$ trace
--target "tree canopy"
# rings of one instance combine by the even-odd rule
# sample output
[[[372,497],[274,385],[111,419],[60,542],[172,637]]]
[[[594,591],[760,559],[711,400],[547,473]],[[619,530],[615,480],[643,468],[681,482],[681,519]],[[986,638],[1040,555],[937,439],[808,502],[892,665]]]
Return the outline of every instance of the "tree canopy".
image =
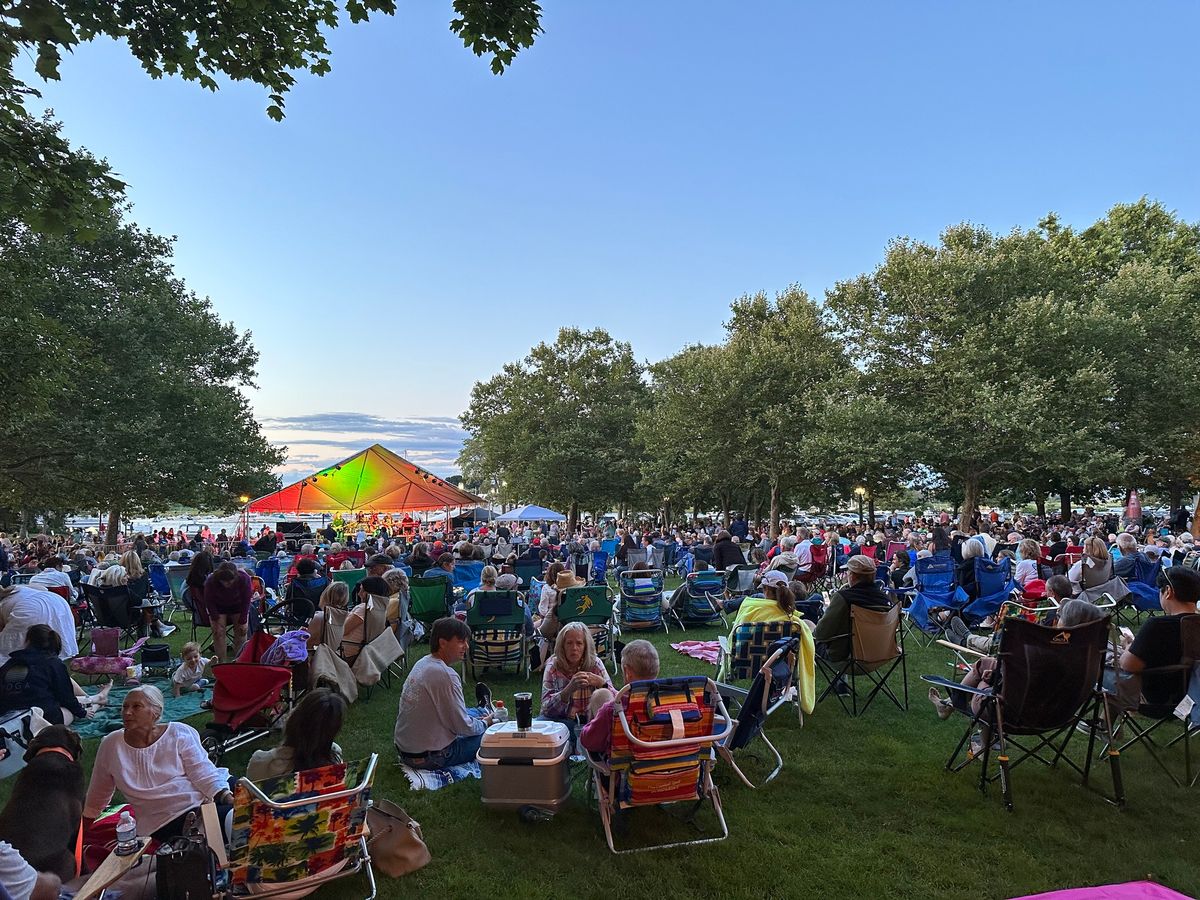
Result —
[[[83,0],[0,0],[0,218],[16,217],[36,229],[58,232],[89,225],[92,216],[111,207],[124,185],[104,162],[69,146],[53,119],[30,116],[23,101],[39,92],[15,74],[14,65],[19,53],[33,57],[38,77],[57,81],[63,52],[101,36],[123,41],[150,77],[177,76],[215,92],[222,78],[259,84],[267,93],[267,115],[278,121],[284,117],[286,96],[301,72],[321,76],[332,70],[327,35],[347,18],[352,24],[367,21],[373,13],[392,15],[396,9],[395,0],[300,0],[284,3],[251,0],[200,4],[170,0],[142,3]],[[530,47],[540,31],[541,6],[534,0],[454,0],[450,28],[476,56],[490,56],[492,72],[501,75],[522,48]]]

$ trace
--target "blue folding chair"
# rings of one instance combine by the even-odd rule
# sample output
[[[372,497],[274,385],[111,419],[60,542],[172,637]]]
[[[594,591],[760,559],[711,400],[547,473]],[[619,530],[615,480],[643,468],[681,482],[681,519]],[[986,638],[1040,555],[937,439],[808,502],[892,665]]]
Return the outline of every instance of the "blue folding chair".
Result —
[[[1143,615],[1152,615],[1162,611],[1157,582],[1158,575],[1162,568],[1161,557],[1154,561],[1144,558],[1135,558],[1133,573],[1125,580],[1130,592],[1119,612],[1122,618],[1126,618],[1128,613],[1133,613],[1130,617],[1135,623],[1140,622]]]
[[[1012,560],[1006,557],[996,561],[976,556],[973,561],[979,597],[962,607],[963,615],[970,620],[979,621],[996,614],[1003,603],[1020,590],[1012,576]],[[958,592],[965,601],[966,595],[960,587]]]
[[[939,621],[930,618],[929,613],[935,609],[960,609],[963,603],[957,599],[956,572],[953,560],[948,557],[934,556],[917,560],[915,580],[916,591],[906,612],[910,624],[931,640],[941,636],[944,629]]]
[[[275,557],[269,557],[258,562],[256,573],[263,581],[265,587],[275,591],[279,591],[280,560]]]
[[[461,588],[465,594],[476,589],[480,586],[481,577],[485,562],[477,560],[461,561],[455,563],[452,576],[454,588]]]
[[[593,584],[605,584],[607,579],[607,574],[610,558],[610,554],[602,550],[592,552],[589,582]]]

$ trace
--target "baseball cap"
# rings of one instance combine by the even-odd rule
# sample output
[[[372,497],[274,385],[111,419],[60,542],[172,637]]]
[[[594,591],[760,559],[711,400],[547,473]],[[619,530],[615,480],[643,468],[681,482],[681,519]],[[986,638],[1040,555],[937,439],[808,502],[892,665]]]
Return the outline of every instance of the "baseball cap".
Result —
[[[780,585],[787,585],[789,580],[786,574],[777,570],[773,570],[766,572],[762,579],[761,584],[765,585],[769,584]]]

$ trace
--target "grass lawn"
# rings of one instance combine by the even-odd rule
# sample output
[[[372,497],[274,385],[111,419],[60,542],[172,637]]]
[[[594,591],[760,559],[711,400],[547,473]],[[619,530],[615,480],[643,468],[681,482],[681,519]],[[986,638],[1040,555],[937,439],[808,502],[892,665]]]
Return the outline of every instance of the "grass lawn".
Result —
[[[1194,861],[1197,792],[1175,788],[1143,751],[1134,749],[1123,757],[1128,806],[1122,812],[1080,787],[1073,773],[1026,763],[1014,771],[1015,813],[1005,813],[996,784],[982,797],[970,770],[954,775],[943,764],[961,733],[962,719],[940,722],[925,697],[920,673],[949,673],[946,651],[909,646],[910,709],[903,713],[881,697],[858,721],[848,717],[831,697],[801,726],[783,709],[770,722],[769,734],[786,761],[782,773],[767,787],[752,792],[718,762],[716,776],[731,834],[725,843],[617,857],[608,852],[597,813],[586,802],[582,775],[575,783],[574,802],[550,823],[525,825],[514,813],[487,812],[480,803],[480,781],[465,782],[434,792],[411,792],[397,766],[391,738],[400,687],[375,691],[369,701],[354,705],[339,741],[350,759],[378,751],[381,759],[373,793],[400,803],[421,823],[434,860],[426,869],[398,881],[380,878],[380,896],[615,897],[815,897],[1000,898],[1073,886],[1152,878],[1189,895],[1200,895],[1200,869]],[[688,827],[657,808],[635,811],[625,840],[688,833]],[[649,636],[659,649],[664,674],[716,673],[714,669],[669,649],[675,634]],[[326,887],[318,896],[341,898],[365,897],[365,879],[355,878]],[[511,704],[512,694],[533,684],[510,675],[490,678],[494,696]],[[224,763],[239,773],[253,748],[228,755]],[[742,765],[752,776],[767,772],[766,755]],[[712,639],[718,629],[688,630],[687,638]],[[1106,785],[1107,767],[1095,769],[1099,785]],[[12,780],[0,784],[0,799],[6,799]],[[700,824],[714,826],[712,814],[701,814]],[[410,663],[427,649],[416,647]]]

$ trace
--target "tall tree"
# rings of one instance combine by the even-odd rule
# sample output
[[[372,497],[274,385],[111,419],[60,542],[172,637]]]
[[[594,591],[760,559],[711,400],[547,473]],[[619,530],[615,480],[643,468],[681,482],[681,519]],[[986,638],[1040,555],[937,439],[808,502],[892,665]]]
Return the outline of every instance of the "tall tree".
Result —
[[[13,348],[22,365],[4,368],[0,391],[19,400],[0,425],[0,506],[43,509],[109,508],[115,515],[158,512],[173,504],[230,509],[240,494],[268,489],[274,482],[269,470],[282,460],[282,453],[267,444],[240,388],[252,385],[257,357],[248,333],[240,334],[172,274],[170,241],[122,221],[116,213],[107,214],[89,242],[79,241],[74,234],[44,235],[13,219],[0,223],[0,292],[11,299],[16,315],[0,317],[0,344]]]
[[[642,460],[636,434],[637,415],[647,396],[641,370],[628,343],[615,341],[602,329],[587,331],[564,327],[553,344],[538,343],[521,362],[506,365],[498,376],[473,386],[470,405],[460,418],[469,435],[459,460],[471,477],[484,481],[500,472],[506,496],[565,508],[573,526],[581,509],[594,509],[634,497]]]
[[[178,76],[215,91],[221,78],[259,84],[268,94],[267,114],[278,121],[284,117],[285,98],[300,71],[322,76],[331,70],[327,34],[345,18],[354,23],[366,21],[372,13],[394,14],[396,0],[297,0],[293,2],[183,2],[175,0],[136,3],[87,0],[0,0],[0,219],[14,215],[35,228],[61,231],[89,223],[92,214],[112,206],[111,191],[124,187],[105,164],[69,147],[53,121],[32,118],[24,108],[24,99],[39,93],[13,72],[18,55],[30,55],[42,80],[58,80],[62,53],[99,36],[123,40],[150,77]],[[477,56],[490,56],[493,73],[501,74],[522,48],[531,46],[540,29],[541,8],[535,0],[454,0],[450,28]]]

